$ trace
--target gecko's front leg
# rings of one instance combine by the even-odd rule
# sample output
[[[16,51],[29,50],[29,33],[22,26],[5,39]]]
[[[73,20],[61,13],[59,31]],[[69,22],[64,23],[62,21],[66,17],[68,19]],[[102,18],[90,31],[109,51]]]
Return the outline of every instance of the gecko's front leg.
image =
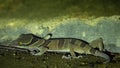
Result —
[[[41,55],[45,53],[45,52],[49,49],[43,46],[40,47],[36,49],[31,51],[30,53],[33,55]]]
[[[30,54],[34,55],[40,52],[40,50],[36,49],[32,49],[31,51],[30,49]]]

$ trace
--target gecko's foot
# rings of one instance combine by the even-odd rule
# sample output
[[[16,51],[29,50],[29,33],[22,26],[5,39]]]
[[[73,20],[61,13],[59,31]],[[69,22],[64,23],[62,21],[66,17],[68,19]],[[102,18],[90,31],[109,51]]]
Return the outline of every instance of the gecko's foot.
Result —
[[[72,57],[70,56],[72,55],[65,56],[67,55],[63,55],[62,58],[63,59],[70,59],[70,61]]]
[[[78,59],[84,57],[81,55],[77,56],[75,56],[72,58]]]
[[[36,50],[32,50],[31,49],[30,54],[35,55],[40,52],[38,49],[34,49]]]
[[[62,58],[63,59],[70,59],[71,61],[72,57],[74,59],[78,59],[84,57],[80,55],[81,56],[75,56],[73,57],[69,55],[67,56],[63,55]]]

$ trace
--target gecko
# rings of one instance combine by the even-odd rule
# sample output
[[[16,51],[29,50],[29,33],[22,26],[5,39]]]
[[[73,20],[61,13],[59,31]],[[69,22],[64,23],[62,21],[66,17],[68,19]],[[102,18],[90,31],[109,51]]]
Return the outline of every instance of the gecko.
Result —
[[[34,55],[41,55],[45,53],[46,52],[57,52],[68,53],[66,52],[70,53],[72,58],[78,57],[74,54],[76,53],[81,54],[90,54],[96,56],[102,57],[102,58],[106,59],[106,61],[102,63],[105,63],[110,62],[110,57],[106,54],[103,52],[104,47],[103,40],[104,39],[100,38],[91,42],[92,43],[89,43],[83,40],[75,38],[51,38],[52,36],[52,34],[48,34],[44,37],[39,37],[33,34],[21,34],[17,39],[12,41],[9,45],[12,46],[22,48],[29,49],[31,54]],[[95,49],[98,48],[100,49]]]

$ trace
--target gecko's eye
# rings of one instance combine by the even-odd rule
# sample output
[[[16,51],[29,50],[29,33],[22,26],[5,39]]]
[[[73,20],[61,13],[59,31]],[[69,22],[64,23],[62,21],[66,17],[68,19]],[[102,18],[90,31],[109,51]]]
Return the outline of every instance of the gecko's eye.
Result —
[[[22,42],[18,42],[18,45],[22,45]]]

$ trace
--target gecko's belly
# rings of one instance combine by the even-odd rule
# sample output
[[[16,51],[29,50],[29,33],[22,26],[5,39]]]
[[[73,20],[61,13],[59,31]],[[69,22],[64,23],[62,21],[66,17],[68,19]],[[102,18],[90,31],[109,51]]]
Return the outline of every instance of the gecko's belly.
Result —
[[[46,50],[49,52],[70,52],[70,50]]]

